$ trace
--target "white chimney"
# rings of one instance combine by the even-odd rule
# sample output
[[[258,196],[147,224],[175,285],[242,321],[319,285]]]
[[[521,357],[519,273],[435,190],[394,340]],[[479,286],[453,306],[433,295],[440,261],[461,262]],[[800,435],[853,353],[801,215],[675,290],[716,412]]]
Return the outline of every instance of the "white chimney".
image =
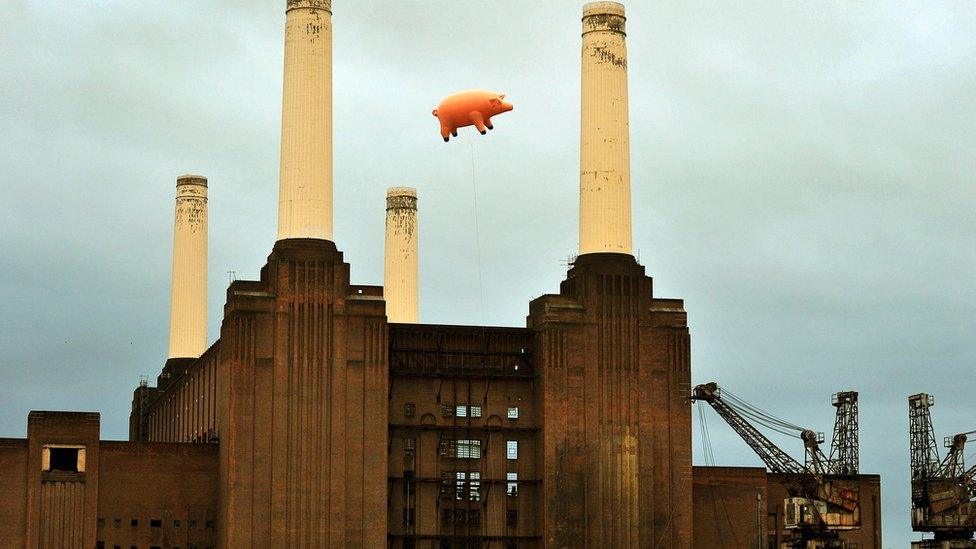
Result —
[[[387,191],[384,290],[388,320],[394,323],[419,323],[419,275],[418,246],[417,194],[415,188],[395,187]]]
[[[175,211],[170,324],[169,358],[197,358],[206,350],[207,338],[207,276],[208,226],[207,177],[185,174],[177,179],[176,207]]]
[[[585,4],[583,13],[580,197],[580,255],[591,253],[615,253],[632,254],[632,230],[627,59],[624,6],[616,2],[601,1]]]
[[[331,0],[287,0],[286,17],[282,119],[278,239],[304,238],[333,240],[332,49]]]

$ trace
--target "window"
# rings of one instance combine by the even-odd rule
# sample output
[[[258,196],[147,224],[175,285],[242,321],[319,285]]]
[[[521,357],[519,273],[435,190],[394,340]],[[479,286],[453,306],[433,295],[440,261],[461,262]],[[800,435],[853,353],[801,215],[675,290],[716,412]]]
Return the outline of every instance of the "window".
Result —
[[[96,549],[104,549],[105,547],[105,542],[102,540],[97,540],[96,543]]]
[[[456,417],[464,418],[465,417],[478,418],[482,417],[482,407],[474,405],[457,405],[455,408],[455,413]]]
[[[457,449],[457,445],[456,441],[452,440],[441,440],[439,444],[439,454],[443,457],[456,457]]]
[[[414,525],[415,521],[415,509],[411,508],[403,508],[403,525],[409,526]]]
[[[179,520],[174,520],[173,523],[173,527],[176,528],[180,528],[181,526],[181,521]]]
[[[447,404],[442,405],[442,416],[445,418],[449,418],[453,417],[455,409],[453,405]]]
[[[115,519],[114,520],[114,526],[117,528],[121,528],[122,526],[122,520],[117,518]]]
[[[508,509],[506,514],[508,526],[516,526],[518,522],[518,511],[515,509]]]
[[[480,472],[469,472],[469,499],[472,501],[480,501]]]
[[[42,461],[45,466],[44,471],[49,472],[56,471],[73,473],[84,472],[84,465],[83,461],[84,447],[71,447],[47,446],[42,449]]]
[[[511,497],[517,497],[518,493],[518,474],[510,471],[507,475],[507,495]]]
[[[480,472],[474,471],[470,472],[462,471],[455,472],[455,499],[461,501],[468,499],[471,501],[480,501]]]
[[[442,526],[450,526],[453,520],[453,509],[442,509],[441,516],[441,522]]]
[[[103,518],[98,518],[97,521],[97,527],[102,528],[105,526],[105,519]]]
[[[403,443],[405,452],[408,452],[412,454],[416,447],[416,438],[409,437],[403,439]]]
[[[447,496],[450,491],[452,483],[454,480],[454,474],[450,471],[442,471],[441,476],[441,486],[440,491],[441,495]]]
[[[404,413],[405,417],[414,417],[416,412],[416,407],[415,403],[406,403],[404,407]]]
[[[509,440],[507,442],[506,453],[507,459],[512,460],[518,459],[518,440]]]
[[[509,408],[508,406],[508,411],[507,415],[508,419],[518,419],[519,417],[519,408],[516,406],[510,406]]]
[[[480,526],[481,522],[481,516],[480,509],[472,509],[468,511],[468,524],[471,526]]]
[[[131,519],[130,524],[132,527],[136,527],[140,524],[139,523],[138,519]]]
[[[196,528],[197,526],[197,521],[195,520],[189,520],[189,522],[188,524],[189,528]]]
[[[481,440],[463,439],[456,441],[456,453],[455,457],[459,459],[481,459]]]
[[[150,527],[155,528],[161,528],[162,526],[162,521],[159,519],[151,519],[150,523]]]
[[[212,529],[214,526],[214,521],[212,520],[207,520],[205,524],[205,527],[209,529]]]
[[[455,524],[464,526],[466,524],[467,512],[465,509],[457,509],[455,513]]]

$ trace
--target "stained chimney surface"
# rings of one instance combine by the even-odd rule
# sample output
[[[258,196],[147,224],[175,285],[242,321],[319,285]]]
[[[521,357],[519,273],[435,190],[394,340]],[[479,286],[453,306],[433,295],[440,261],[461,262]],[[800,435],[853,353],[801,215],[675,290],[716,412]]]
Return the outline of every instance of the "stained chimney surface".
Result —
[[[384,293],[387,306],[387,314],[389,322],[400,323],[419,323],[419,241],[417,211],[417,194],[414,188],[396,187],[387,191],[385,254]]]
[[[207,267],[208,240],[207,178],[202,176],[186,175],[178,178],[175,211],[172,278],[169,358],[197,358],[206,350],[207,336]]]
[[[624,5],[605,1],[585,4],[583,15],[580,198],[580,255],[591,253],[615,253],[632,254],[632,227],[628,89],[626,35]]]
[[[278,240],[297,238],[333,240],[332,50],[331,0],[288,0],[286,16],[278,226]]]

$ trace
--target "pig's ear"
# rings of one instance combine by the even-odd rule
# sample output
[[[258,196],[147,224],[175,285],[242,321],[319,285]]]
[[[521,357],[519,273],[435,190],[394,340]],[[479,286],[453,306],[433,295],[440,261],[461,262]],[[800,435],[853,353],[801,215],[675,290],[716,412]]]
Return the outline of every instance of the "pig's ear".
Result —
[[[489,102],[493,105],[498,104],[501,102],[501,99],[497,98],[491,98]]]
[[[506,94],[500,94],[499,96],[499,100],[504,100],[506,98]]]

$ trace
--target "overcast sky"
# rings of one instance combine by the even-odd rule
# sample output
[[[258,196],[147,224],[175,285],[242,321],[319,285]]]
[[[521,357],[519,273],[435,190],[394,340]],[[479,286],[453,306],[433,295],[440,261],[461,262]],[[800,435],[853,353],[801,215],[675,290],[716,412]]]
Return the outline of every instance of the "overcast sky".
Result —
[[[830,434],[833,391],[861,391],[861,472],[883,474],[885,547],[905,547],[909,541],[907,395],[934,392],[937,438],[975,428],[976,236],[976,13],[971,2],[719,2],[631,0],[628,5],[635,244],[660,297],[684,297],[692,333],[694,382],[715,381],[779,416]],[[0,425],[0,436],[25,437],[27,411],[34,409],[100,410],[103,439],[125,439],[131,394],[141,375],[156,375],[166,358],[175,177],[187,171],[207,175],[210,182],[210,342],[218,333],[228,273],[254,280],[275,239],[284,1],[165,2],[6,0],[0,2]],[[529,299],[555,290],[577,245],[580,1],[335,1],[335,236],[358,284],[381,284],[385,188],[415,185],[420,195],[422,321],[430,323],[523,326]],[[504,92],[516,106],[486,138],[463,129],[461,138],[444,144],[431,111],[444,95],[473,87]],[[731,465],[760,465],[750,450],[709,411],[716,462]],[[781,440],[787,452],[803,455],[799,441]]]

